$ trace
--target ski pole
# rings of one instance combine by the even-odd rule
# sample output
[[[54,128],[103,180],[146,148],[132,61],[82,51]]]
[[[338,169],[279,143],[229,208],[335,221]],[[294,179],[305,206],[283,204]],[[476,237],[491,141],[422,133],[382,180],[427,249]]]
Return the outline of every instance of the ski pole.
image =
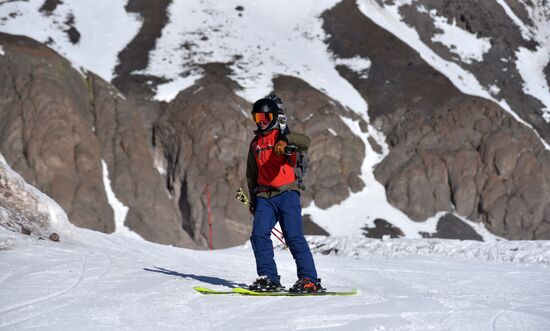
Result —
[[[246,206],[250,206],[250,201],[242,189],[243,188],[239,188],[238,190],[237,188],[237,193],[236,198],[240,201]],[[288,247],[283,239],[273,231],[275,230],[282,236],[283,236],[282,232],[275,228],[272,231],[272,233],[284,246],[285,251]]]

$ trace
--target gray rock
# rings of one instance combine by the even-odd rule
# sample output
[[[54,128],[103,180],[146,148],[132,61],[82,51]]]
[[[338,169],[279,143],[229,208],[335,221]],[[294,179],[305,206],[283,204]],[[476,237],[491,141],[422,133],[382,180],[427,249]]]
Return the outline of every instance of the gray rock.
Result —
[[[375,227],[370,229],[367,225],[363,229],[363,233],[365,237],[370,238],[374,238],[381,239],[388,235],[391,238],[395,238],[404,237],[404,234],[400,228],[395,226],[387,221],[383,219],[378,219],[374,220]]]
[[[442,217],[439,220],[436,228],[436,232],[432,234],[422,233],[425,238],[455,239],[464,240],[470,240],[483,241],[483,238],[470,226],[462,221],[458,218],[451,214],[447,214]]]
[[[303,226],[303,231],[305,235],[315,235],[326,236],[330,235],[326,231],[311,220],[311,215],[307,214],[306,214],[302,216]]]

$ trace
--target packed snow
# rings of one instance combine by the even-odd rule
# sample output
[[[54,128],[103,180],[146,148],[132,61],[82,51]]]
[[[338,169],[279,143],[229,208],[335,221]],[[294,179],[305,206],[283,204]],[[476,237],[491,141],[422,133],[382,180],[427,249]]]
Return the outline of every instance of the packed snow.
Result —
[[[5,52],[1,44],[0,47],[0,56],[4,56],[5,54]]]
[[[74,67],[78,69],[82,68],[94,72],[109,82],[113,77],[113,70],[118,62],[118,55],[134,37],[141,27],[141,22],[139,17],[125,10],[126,1],[102,1],[84,0],[59,2],[55,11],[50,14],[43,13],[39,11],[45,0],[30,0],[28,1],[6,1],[0,4],[0,32],[28,36],[38,41],[45,43],[71,61]],[[76,44],[71,43],[66,31],[72,26],[79,32],[80,38]]]
[[[0,253],[0,330],[40,329],[73,330],[111,329],[126,330],[174,329],[211,330],[298,330],[306,329],[344,330],[546,330],[550,328],[550,279],[548,275],[548,242],[527,243],[503,242],[496,246],[492,244],[435,240],[358,240],[347,238],[309,238],[313,250],[331,254],[314,256],[324,286],[332,290],[358,289],[361,295],[348,297],[250,297],[229,295],[207,296],[193,291],[192,286],[202,286],[221,290],[250,283],[256,277],[253,254],[249,245],[219,251],[193,251],[79,229],[75,236],[59,242],[30,240],[27,236],[0,231],[0,238],[10,235],[15,246]],[[287,250],[277,250],[275,255],[283,284],[292,285],[296,278],[294,261]]]

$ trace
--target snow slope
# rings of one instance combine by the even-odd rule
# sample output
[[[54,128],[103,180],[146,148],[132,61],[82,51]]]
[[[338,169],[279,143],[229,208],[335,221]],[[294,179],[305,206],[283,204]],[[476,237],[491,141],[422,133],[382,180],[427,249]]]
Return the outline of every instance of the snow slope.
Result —
[[[362,295],[354,297],[271,297],[205,296],[194,292],[191,287],[198,285],[221,289],[250,282],[255,276],[253,254],[248,246],[216,251],[195,251],[159,245],[124,237],[103,234],[87,230],[77,230],[75,236],[59,243],[32,240],[21,235],[0,230],[0,238],[12,237],[13,249],[0,251],[0,330],[36,330],[149,330],[153,329],[228,330],[287,330],[291,329],[354,330],[546,330],[550,328],[550,281],[547,255],[542,262],[520,263],[486,261],[489,255],[463,256],[452,254],[454,245],[447,245],[448,240],[431,241],[434,247],[440,247],[439,253],[421,253],[413,248],[418,240],[365,241],[387,245],[403,245],[411,250],[376,249],[388,254],[372,256],[369,250],[362,249],[351,255],[314,255],[324,285],[331,289],[358,288]],[[295,279],[294,263],[288,251],[276,250],[282,282],[289,286]],[[518,255],[548,250],[548,242],[532,242],[525,245],[502,243],[502,249]],[[494,244],[463,242],[464,246],[491,252]]]
[[[74,1],[60,2],[55,11],[51,14],[38,11],[43,5],[45,0],[31,0],[27,1],[6,1],[0,2],[0,31],[11,34],[28,36],[38,41],[45,43],[71,61],[74,67],[92,71],[109,82],[113,77],[113,70],[118,62],[118,55],[138,32],[141,25],[139,18],[125,10],[126,1]],[[71,42],[66,31],[72,26],[80,33],[80,38],[76,44]]]
[[[367,104],[359,93],[335,69],[336,62],[349,66],[353,70],[360,72],[366,71],[370,65],[369,60],[360,58],[346,59],[335,59],[324,42],[325,36],[319,16],[339,2],[338,0],[268,1],[253,1],[244,3],[239,0],[222,1],[206,0],[204,1],[174,2],[169,6],[170,21],[164,29],[155,49],[151,54],[150,66],[142,73],[167,78],[171,82],[159,88],[157,99],[170,100],[181,90],[193,84],[195,79],[201,76],[199,65],[212,62],[228,63],[233,72],[232,78],[242,86],[244,90],[236,92],[252,103],[273,90],[272,78],[277,75],[289,75],[299,77],[329,96],[362,115],[366,116]],[[236,10],[240,6],[243,10]]]

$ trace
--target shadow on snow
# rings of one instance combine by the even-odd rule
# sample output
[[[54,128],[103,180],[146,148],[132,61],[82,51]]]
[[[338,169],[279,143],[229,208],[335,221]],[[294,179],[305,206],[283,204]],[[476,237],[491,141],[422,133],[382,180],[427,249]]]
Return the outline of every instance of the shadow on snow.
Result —
[[[201,282],[206,283],[213,285],[219,285],[229,287],[231,288],[236,287],[247,287],[248,285],[242,283],[238,283],[224,279],[216,277],[206,276],[191,274],[186,274],[154,266],[155,269],[143,268],[143,270],[153,272],[160,273],[168,275],[175,276],[187,279],[193,279]]]

